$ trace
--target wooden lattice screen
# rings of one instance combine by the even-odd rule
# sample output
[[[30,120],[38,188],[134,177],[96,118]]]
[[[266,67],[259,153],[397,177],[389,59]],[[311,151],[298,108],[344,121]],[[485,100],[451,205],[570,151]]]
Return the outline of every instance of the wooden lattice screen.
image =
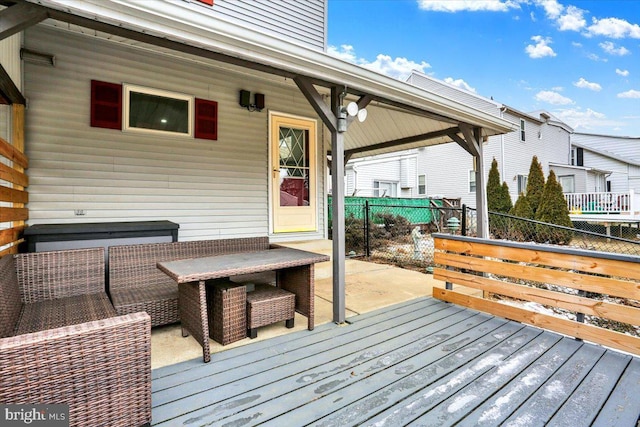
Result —
[[[28,178],[24,171],[28,166],[28,160],[24,152],[24,105],[12,104],[12,127],[11,142],[0,138],[0,156],[10,161],[0,163],[0,200],[1,204],[0,209],[0,248],[0,256],[10,253],[17,253],[19,244],[23,241],[22,237],[25,226],[25,222],[28,218],[28,210],[25,206],[28,202],[28,193],[25,189],[28,185]]]

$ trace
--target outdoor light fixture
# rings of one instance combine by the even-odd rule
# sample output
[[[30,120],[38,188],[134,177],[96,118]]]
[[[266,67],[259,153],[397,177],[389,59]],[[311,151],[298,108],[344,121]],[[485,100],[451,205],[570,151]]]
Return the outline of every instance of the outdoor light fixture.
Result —
[[[367,110],[364,108],[360,110],[356,102],[351,102],[345,107],[341,105],[338,115],[338,132],[346,132],[347,128],[347,116],[353,117],[357,117],[359,122],[364,122],[367,117]],[[346,92],[341,93],[341,104],[343,99],[346,94]]]
[[[265,106],[265,95],[260,93],[254,93],[254,101],[253,105],[250,101],[251,96],[251,92],[246,90],[240,90],[239,95],[239,104],[241,107],[246,108],[250,111],[256,111],[260,112]]]

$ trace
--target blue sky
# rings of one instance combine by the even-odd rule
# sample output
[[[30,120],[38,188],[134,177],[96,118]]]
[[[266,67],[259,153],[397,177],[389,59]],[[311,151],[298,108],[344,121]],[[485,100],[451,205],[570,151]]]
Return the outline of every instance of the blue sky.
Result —
[[[640,137],[640,1],[636,0],[369,0],[328,0],[328,52],[343,59],[403,80],[413,68],[428,75],[525,112],[547,110],[579,132]]]

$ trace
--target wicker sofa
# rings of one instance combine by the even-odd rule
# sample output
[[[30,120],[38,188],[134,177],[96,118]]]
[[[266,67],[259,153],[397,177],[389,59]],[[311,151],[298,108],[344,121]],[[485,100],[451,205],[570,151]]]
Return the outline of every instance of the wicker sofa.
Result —
[[[152,243],[116,246],[109,247],[109,292],[116,311],[121,315],[145,310],[151,317],[151,326],[156,326],[179,322],[178,301],[178,286],[175,281],[157,268],[157,262],[234,253],[265,250],[270,248],[268,237],[237,238],[163,243]]]
[[[0,402],[7,404],[68,404],[70,426],[128,426],[149,425],[151,418],[150,363],[150,317],[141,312],[118,317],[104,290],[104,248],[95,248],[12,255],[0,257]]]

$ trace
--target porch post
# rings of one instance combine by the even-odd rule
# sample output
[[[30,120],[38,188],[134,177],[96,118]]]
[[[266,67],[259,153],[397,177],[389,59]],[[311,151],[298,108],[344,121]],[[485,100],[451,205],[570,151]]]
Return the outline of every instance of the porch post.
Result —
[[[480,139],[477,145],[478,155],[475,157],[476,161],[476,195],[477,217],[477,236],[485,239],[489,238],[489,229],[488,206],[486,190],[486,180],[484,171],[485,169],[482,143]]]
[[[346,315],[345,276],[345,220],[344,197],[344,133],[331,129],[331,164],[332,186],[332,235],[333,257],[333,321],[339,324],[344,323]],[[331,109],[337,118],[339,114],[340,104],[339,89],[334,86],[331,90]]]
[[[473,127],[465,123],[459,123],[459,127],[465,139],[460,138],[456,135],[450,135],[454,141],[460,145],[475,158],[476,196],[477,230],[477,237],[485,238],[489,238],[488,212],[486,189],[486,181],[484,171],[483,144],[482,137],[482,129]]]

